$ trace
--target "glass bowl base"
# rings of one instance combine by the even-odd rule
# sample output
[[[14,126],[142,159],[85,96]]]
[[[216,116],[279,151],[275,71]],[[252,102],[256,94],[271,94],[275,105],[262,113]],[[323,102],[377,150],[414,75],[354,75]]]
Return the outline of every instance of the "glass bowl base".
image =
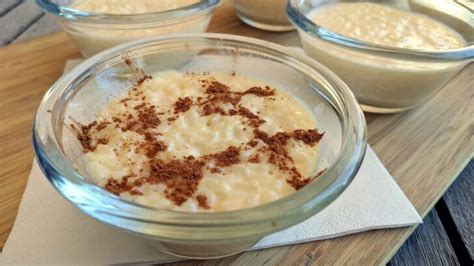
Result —
[[[361,108],[364,112],[381,114],[385,114],[398,113],[406,111],[413,108],[415,106],[400,108],[394,108],[378,107],[364,104],[360,104]]]
[[[241,21],[248,25],[262,30],[278,32],[291,31],[296,29],[291,25],[276,25],[257,22],[256,21],[243,16],[239,14],[237,14],[237,15]]]

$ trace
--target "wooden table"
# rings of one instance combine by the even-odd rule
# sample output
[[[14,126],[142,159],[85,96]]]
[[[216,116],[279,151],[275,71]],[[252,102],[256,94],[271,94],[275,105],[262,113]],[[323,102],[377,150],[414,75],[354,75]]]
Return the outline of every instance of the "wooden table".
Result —
[[[471,64],[455,77],[445,88],[426,104],[414,110],[394,115],[379,115],[367,114],[369,142],[420,214],[425,217],[424,221],[389,264],[456,264],[472,261],[473,251],[473,210],[474,144],[473,138],[474,130],[474,65]],[[33,158],[31,147],[31,123],[36,109],[46,89],[60,76],[66,60],[81,57],[74,45],[63,33],[59,33],[2,48],[0,52],[0,248],[4,245],[13,224]],[[303,263],[318,264],[386,264],[416,227],[408,227],[399,229],[379,230],[328,240],[241,254],[220,260],[198,262],[202,264],[262,264],[266,263],[275,264]],[[32,0],[0,0],[0,45],[6,45],[59,30],[51,18],[44,15],[35,7]],[[300,45],[296,32],[284,33],[270,33],[257,30],[244,25],[237,19],[229,3],[224,3],[218,10],[210,26],[209,31],[244,35],[263,39],[287,45]],[[461,176],[440,201],[442,195],[463,169]],[[430,212],[437,201],[436,207]]]

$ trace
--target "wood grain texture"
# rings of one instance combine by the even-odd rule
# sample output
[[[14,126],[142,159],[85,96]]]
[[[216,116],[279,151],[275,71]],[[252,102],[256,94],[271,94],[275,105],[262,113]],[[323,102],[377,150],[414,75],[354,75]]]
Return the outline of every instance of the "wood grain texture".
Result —
[[[40,8],[36,4],[34,0],[26,0],[9,12],[0,18],[0,25],[3,25],[2,30],[0,36],[0,46],[2,46],[11,43],[23,30],[23,29],[27,28],[34,23],[44,15]]]
[[[420,265],[460,265],[452,246],[445,244],[450,242],[447,234],[442,225],[435,209],[434,209],[423,219],[423,225],[418,227],[414,232],[402,246],[397,253],[392,259],[388,265],[391,266],[399,266],[411,265],[415,266]]]
[[[443,198],[445,203],[448,208],[451,217],[455,225],[453,229],[457,231],[461,240],[466,248],[471,261],[474,257],[474,230],[473,226],[474,220],[474,160],[472,160],[457,180],[448,190]]]
[[[31,147],[31,130],[33,118],[38,105],[44,93],[61,74],[66,60],[72,58],[80,56],[74,45],[68,40],[64,34],[59,34],[51,37],[41,38],[37,40],[7,47],[0,49],[0,176],[0,244],[2,248],[13,223],[31,165],[33,155]]]
[[[469,115],[473,113],[473,83],[474,65],[471,64],[455,77],[445,88],[426,104],[412,111],[394,115],[367,115],[369,138],[369,142],[398,183],[422,215],[428,212],[472,156],[474,151],[473,134],[474,122]],[[0,241],[0,247],[3,246],[14,219],[19,202],[30,167],[32,156],[30,141],[31,120],[44,91],[59,77],[66,60],[80,56],[75,47],[62,33],[0,49],[0,150]],[[199,264],[288,264],[299,263],[322,264],[382,264],[387,262],[414,229],[410,227],[400,229],[378,230],[334,239],[241,254],[220,260],[202,261]],[[255,37],[288,45],[296,45],[300,42],[295,32],[279,34],[265,32],[248,27],[239,21],[234,14],[230,5],[227,3],[220,7],[213,20],[209,30],[213,32],[224,32]],[[191,261],[183,264],[197,264]]]

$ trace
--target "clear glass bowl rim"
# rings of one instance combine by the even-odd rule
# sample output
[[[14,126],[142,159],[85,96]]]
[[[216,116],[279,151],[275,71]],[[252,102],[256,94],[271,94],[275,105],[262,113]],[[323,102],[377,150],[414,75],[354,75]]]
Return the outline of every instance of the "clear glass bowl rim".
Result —
[[[46,176],[56,189],[68,200],[75,204],[73,200],[68,198],[58,189],[57,184],[67,181],[82,190],[87,190],[87,186],[93,186],[84,180],[64,156],[52,127],[40,125],[45,115],[49,112],[47,108],[61,95],[65,93],[69,85],[74,84],[84,76],[90,74],[91,69],[123,56],[124,51],[132,51],[151,45],[157,45],[170,42],[214,41],[237,47],[241,46],[250,47],[298,64],[306,71],[321,76],[332,86],[337,89],[333,91],[340,98],[345,109],[341,115],[342,139],[342,145],[335,161],[320,177],[300,190],[278,200],[251,208],[223,212],[201,213],[180,212],[153,208],[136,204],[122,199],[102,189],[94,190],[94,197],[106,198],[110,206],[125,206],[129,209],[140,210],[139,217],[126,214],[107,213],[121,218],[137,220],[141,222],[167,225],[212,227],[216,226],[257,224],[284,217],[290,217],[292,213],[303,210],[307,217],[324,208],[346,189],[356,174],[362,162],[366,148],[366,126],[364,116],[355,97],[344,82],[331,71],[313,59],[276,44],[252,38],[224,34],[205,33],[201,34],[190,34],[170,35],[163,37],[154,37],[130,42],[104,51],[88,59],[56,82],[46,93],[38,109],[33,128],[33,145],[36,158]],[[337,177],[323,189],[319,186],[320,182],[333,176]],[[47,146],[62,157],[52,156],[44,151]],[[40,135],[45,129],[48,141],[42,142]],[[316,210],[312,212],[307,210]]]
[[[129,25],[137,24],[159,22],[177,21],[204,14],[217,7],[221,2],[221,0],[201,0],[197,3],[180,8],[156,12],[136,14],[105,14],[81,11],[73,8],[56,4],[49,0],[36,0],[37,4],[47,13],[69,20],[73,20],[76,22],[98,24],[131,24]]]
[[[286,11],[290,21],[294,24],[296,28],[314,37],[322,39],[341,46],[358,49],[364,51],[382,54],[386,56],[389,55],[395,57],[416,57],[420,59],[430,59],[462,61],[474,59],[474,45],[469,45],[465,47],[457,49],[434,51],[430,51],[410,49],[398,48],[374,44],[351,38],[338,34],[330,30],[320,26],[311,21],[299,8],[299,4],[303,1],[308,4],[310,2],[304,0],[288,0]],[[472,12],[464,6],[454,1],[446,3],[455,5],[464,11],[469,15],[471,24],[474,28],[474,16],[472,16]],[[331,1],[319,1],[326,3],[331,3]]]

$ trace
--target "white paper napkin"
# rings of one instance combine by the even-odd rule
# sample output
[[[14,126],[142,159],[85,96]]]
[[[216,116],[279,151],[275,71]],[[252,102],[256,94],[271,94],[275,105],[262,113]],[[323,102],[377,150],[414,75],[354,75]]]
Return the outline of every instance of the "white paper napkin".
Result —
[[[102,264],[142,262],[169,262],[179,259],[155,250],[141,239],[101,223],[83,214],[62,197],[49,183],[42,173],[35,160],[13,229],[0,257],[0,265],[27,263],[57,263]],[[419,215],[369,146],[360,170],[352,183],[335,202],[319,213],[304,222],[287,229],[268,236],[261,240],[252,250],[319,240],[375,229],[400,227],[422,223]]]

